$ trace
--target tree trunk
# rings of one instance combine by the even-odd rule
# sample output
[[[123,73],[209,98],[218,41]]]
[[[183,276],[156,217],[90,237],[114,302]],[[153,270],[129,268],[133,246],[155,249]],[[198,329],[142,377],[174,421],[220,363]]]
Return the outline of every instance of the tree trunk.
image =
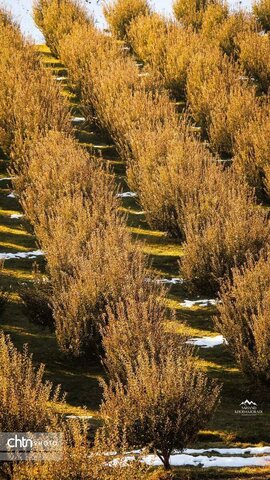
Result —
[[[163,458],[162,459],[164,467],[165,470],[169,470],[171,469],[170,460],[170,453],[168,452],[164,452],[162,455]]]

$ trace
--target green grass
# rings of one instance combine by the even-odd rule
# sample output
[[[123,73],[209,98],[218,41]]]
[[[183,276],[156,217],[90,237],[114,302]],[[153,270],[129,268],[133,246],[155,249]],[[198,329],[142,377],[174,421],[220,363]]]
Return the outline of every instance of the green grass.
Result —
[[[19,283],[31,280],[32,274],[33,260],[17,260],[6,260],[3,282],[11,292],[10,300],[0,319],[1,329],[10,334],[16,346],[21,349],[24,343],[28,343],[29,349],[36,363],[45,363],[46,367],[45,373],[47,378],[62,386],[67,393],[67,405],[55,407],[64,413],[93,415],[93,425],[98,422],[98,409],[101,398],[99,380],[103,373],[99,365],[94,363],[80,364],[70,360],[58,351],[55,335],[30,323],[17,293]],[[212,377],[218,378],[223,385],[222,398],[216,413],[206,430],[201,432],[196,443],[197,447],[224,446],[242,446],[269,443],[270,439],[269,425],[270,423],[269,392],[254,388],[239,371],[229,353],[223,345],[210,349],[197,349],[198,363]],[[180,275],[178,261],[180,256],[184,254],[181,244],[171,240],[162,232],[151,230],[147,223],[141,208],[134,199],[127,198],[122,201],[122,209],[126,212],[128,225],[134,237],[141,242],[143,250],[150,256],[154,270],[161,276],[168,278]],[[0,182],[0,252],[30,251],[39,248],[28,224],[22,219],[15,220],[10,218],[11,213],[21,212],[18,200],[6,197],[11,189],[10,181]],[[212,319],[216,308],[183,308],[179,304],[189,297],[179,284],[171,288],[168,294],[168,308],[176,309],[175,319],[167,324],[166,328],[176,334],[185,334],[193,336],[215,335]],[[93,153],[99,154],[99,149],[111,165],[115,173],[119,188],[128,189],[125,178],[125,165],[118,157],[115,148],[104,134],[95,127],[76,129],[78,140]],[[218,469],[175,469],[175,479],[232,479],[247,478],[255,480],[270,478],[269,470],[257,469],[226,470]],[[261,417],[244,418],[234,413],[245,398],[255,400],[265,413]],[[65,71],[64,67],[51,56],[47,48],[43,46],[40,50],[45,64],[57,75]],[[70,99],[72,109],[76,108],[76,114],[80,113],[78,102],[70,88],[65,83],[63,94]],[[8,161],[2,158],[0,162],[0,176],[7,176]],[[40,257],[37,261],[43,270],[45,261]],[[97,145],[102,148],[96,149],[92,146]]]

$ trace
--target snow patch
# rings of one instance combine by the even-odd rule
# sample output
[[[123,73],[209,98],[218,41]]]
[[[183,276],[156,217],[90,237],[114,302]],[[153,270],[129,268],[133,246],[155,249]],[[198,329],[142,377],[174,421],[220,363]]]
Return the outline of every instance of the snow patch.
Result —
[[[77,419],[88,420],[93,418],[93,416],[87,415],[67,415],[66,418],[71,419]]]
[[[137,197],[137,193],[128,191],[128,192],[119,193],[118,192],[117,197],[122,198],[132,198]]]
[[[225,341],[224,337],[222,335],[218,335],[213,337],[209,336],[197,337],[194,337],[187,341],[188,344],[190,344],[204,348],[212,348],[216,346],[222,345]],[[210,451],[212,450],[208,450],[206,451]],[[270,454],[270,449],[269,452]]]
[[[191,308],[194,306],[205,307],[214,306],[217,304],[217,300],[215,299],[202,299],[198,300],[193,300],[195,301],[189,300],[184,300],[184,302],[180,303],[180,306],[187,308]]]
[[[84,117],[73,117],[72,120],[73,123],[82,123],[86,121],[86,118]]]
[[[32,259],[36,258],[38,256],[42,256],[45,254],[40,250],[36,250],[34,251],[26,252],[8,253],[0,253],[0,260],[18,259],[19,258],[23,259],[27,258]]]
[[[145,213],[145,211],[133,211],[132,214],[137,215],[144,215]]]
[[[175,454],[170,456],[170,462],[172,466],[199,466],[203,468],[215,467],[226,468],[232,468],[249,467],[258,466],[258,467],[270,465],[270,456],[258,457],[244,457],[234,456],[230,457],[210,456],[210,457],[203,455],[195,456],[189,455],[182,453],[184,454]],[[156,466],[161,466],[162,464],[161,460],[157,456],[153,455],[147,455],[143,460],[147,465]]]
[[[183,453],[191,455],[202,454],[202,453],[213,452],[218,453],[222,455],[242,455],[251,454],[255,455],[270,454],[270,446],[266,446],[264,447],[253,447],[239,448],[235,447],[227,448],[214,448],[214,447],[207,449],[185,449]]]
[[[19,213],[17,214],[11,214],[10,217],[12,219],[18,219],[23,217],[24,215]]]
[[[172,284],[174,285],[179,284],[183,284],[184,282],[185,281],[181,278],[171,278],[169,279],[165,278],[161,278],[163,279],[158,279],[157,281],[158,283],[167,284]]]

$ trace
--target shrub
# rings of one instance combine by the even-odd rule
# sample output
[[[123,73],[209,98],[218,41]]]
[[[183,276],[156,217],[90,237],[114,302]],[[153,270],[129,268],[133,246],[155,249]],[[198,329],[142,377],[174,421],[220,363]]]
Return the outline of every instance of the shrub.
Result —
[[[187,89],[188,99],[194,119],[202,128],[202,134],[208,136],[212,148],[215,151],[225,155],[231,155],[233,150],[236,134],[253,116],[256,105],[256,96],[255,87],[249,84],[244,78],[242,69],[236,64],[232,62],[227,58],[221,55],[218,49],[209,48],[209,50],[200,52],[192,60],[188,74],[187,85]]]
[[[116,428],[125,433],[127,441],[131,448],[136,447],[148,447],[156,453],[162,461],[166,469],[170,468],[170,456],[174,448],[182,450],[195,438],[198,432],[207,422],[212,414],[218,399],[219,389],[214,381],[209,381],[204,373],[198,371],[194,365],[194,359],[187,344],[177,348],[167,342],[157,362],[154,356],[143,350],[138,352],[136,367],[130,362],[126,364],[126,376],[127,380],[124,384],[119,380],[112,382],[108,385],[104,385],[104,397],[101,411],[108,433]]]
[[[253,13],[259,23],[265,31],[269,31],[270,29],[270,4],[269,0],[256,0],[253,5]]]
[[[240,54],[240,61],[247,74],[256,81],[260,92],[267,93],[270,85],[270,40],[269,35],[261,35],[256,32],[250,32],[240,36],[239,42]]]
[[[217,76],[220,75],[220,65],[222,62],[222,56],[219,49],[217,47],[209,46],[204,49],[198,51],[191,61],[188,72],[187,81],[187,98],[191,111],[193,117],[195,121],[202,129],[202,134],[206,135],[210,124],[212,104],[215,100],[217,92],[217,87],[211,84],[217,82]]]
[[[202,26],[202,35],[213,40],[214,40],[217,34],[218,29],[224,22],[228,18],[229,12],[228,3],[210,3],[207,7],[203,15]]]
[[[197,34],[190,29],[184,29],[172,23],[167,21],[158,15],[139,17],[133,21],[129,30],[129,39],[133,49],[140,58],[150,64],[153,69],[159,73],[164,83],[165,87],[169,89],[175,98],[179,98],[185,95],[186,80],[188,67],[192,56],[199,46],[199,38]]]
[[[91,204],[91,208],[96,208],[95,214],[100,220],[116,210],[118,205],[114,180],[101,161],[97,161],[94,157],[90,157],[74,138],[61,132],[51,131],[45,137],[41,137],[29,147],[28,153],[24,160],[20,158],[20,165],[23,164],[21,175],[15,179],[16,192],[21,189],[20,200],[26,213],[41,240],[45,247],[49,249],[50,238],[45,241],[46,237],[53,237],[53,233],[48,230],[47,216],[50,209],[57,208],[58,202],[65,198],[71,198],[77,195],[82,195],[85,200]]]
[[[71,31],[75,23],[81,25],[91,23],[94,21],[88,17],[85,8],[83,8],[80,2],[76,0],[35,0],[33,11],[34,20],[43,33],[47,44],[53,53],[57,56],[59,52],[59,43],[61,39]]]
[[[241,84],[239,78],[238,82],[231,86],[229,93],[221,87],[216,99],[217,100],[211,113],[211,123],[209,129],[209,136],[212,148],[218,153],[231,156],[232,155],[235,142],[235,137],[238,131],[242,128],[249,122],[253,115],[256,107],[256,97],[255,90],[252,86]]]
[[[238,175],[244,176],[250,186],[255,189],[256,195],[259,200],[264,200],[270,196],[270,144],[269,139],[270,129],[269,106],[267,104],[255,109],[253,117],[237,134],[235,139],[234,154],[234,168]]]
[[[133,253],[134,247],[124,227],[112,225],[108,225],[95,230],[88,239],[83,256],[74,259],[72,264],[73,274],[63,275],[55,286],[53,300],[53,309],[56,326],[56,334],[61,349],[65,352],[77,357],[92,353],[99,353],[100,341],[99,331],[105,311],[107,305],[118,301],[125,293],[129,285],[136,281],[136,273],[141,271],[143,259],[139,253]]]
[[[106,77],[101,74],[108,69],[108,65],[113,66],[115,62],[119,62],[119,57],[123,58],[124,54],[118,41],[113,37],[105,35],[92,25],[85,25],[81,26],[75,25],[73,30],[60,41],[60,56],[63,63],[67,66],[70,78],[78,94],[81,98],[81,104],[83,108],[83,113],[90,122],[98,121],[103,122],[97,116],[95,109],[96,105],[95,88],[99,82],[106,81]],[[132,81],[138,80],[138,69],[137,68]],[[130,64],[134,62],[130,58]]]
[[[23,47],[24,43],[25,43],[20,30],[19,24],[14,21],[9,11],[2,6],[1,5],[0,12],[1,38],[1,42],[2,56],[3,54],[3,50],[8,46],[15,46],[19,49]]]
[[[15,348],[9,337],[1,333],[0,340],[0,399],[1,403],[0,418],[0,428],[3,433],[5,431],[10,432],[15,431],[19,432],[30,431],[34,431],[38,432],[46,430],[47,427],[55,425],[56,420],[56,416],[48,406],[48,402],[56,402],[61,401],[59,394],[59,388],[54,389],[51,383],[43,380],[44,374],[44,364],[37,368],[33,366],[32,358],[28,353],[26,345],[22,353]]]
[[[165,86],[171,91],[174,97],[178,99],[185,97],[186,91],[187,74],[191,59],[199,48],[201,42],[199,36],[195,32],[190,29],[185,29],[174,26],[169,32],[166,41],[166,47],[164,63],[164,71],[160,74],[164,75]]]
[[[142,455],[134,456],[133,461],[128,461],[125,454],[126,448],[124,440],[120,441],[121,445],[121,449],[116,452],[117,434],[112,435],[110,439],[106,438],[102,432],[97,433],[94,446],[90,446],[87,436],[87,429],[76,421],[71,422],[62,426],[64,437],[62,459],[58,461],[34,462],[22,462],[14,467],[13,473],[10,480],[79,480],[120,480],[147,480],[148,476],[149,468],[141,462]]]
[[[173,7],[174,14],[177,20],[185,26],[190,26],[196,29],[200,28],[202,24],[203,18],[204,13],[209,4],[218,4],[221,2],[218,0],[174,0]]]
[[[166,39],[171,23],[167,22],[159,13],[153,13],[150,15],[142,15],[138,16],[132,21],[128,30],[128,40],[131,45],[133,50],[140,59],[141,60],[151,65],[159,70],[162,68]]]
[[[60,90],[56,85],[50,73],[41,68],[37,55],[34,51],[32,46],[28,46],[21,51],[10,50],[7,54],[12,54],[12,63],[5,66],[4,70],[1,69],[1,87],[0,104],[1,110],[0,131],[5,133],[2,145],[7,153],[11,153],[19,172],[19,159],[23,154],[31,140],[51,129],[55,129],[68,132],[71,130],[69,110],[65,101],[61,95]]]
[[[248,253],[258,256],[260,251],[269,241],[269,226],[266,213],[261,207],[257,207],[254,202],[254,196],[243,180],[230,170],[220,171],[216,168],[216,176],[206,177],[201,188],[191,200],[185,206],[185,229],[186,241],[184,246],[185,254],[181,261],[181,274],[191,290],[197,290],[215,294],[218,290],[223,277],[231,277],[233,266],[242,266]]]
[[[170,315],[166,310],[165,303],[165,291],[160,285],[155,277],[143,278],[138,288],[129,289],[120,301],[114,305],[108,307],[106,319],[101,327],[102,341],[104,353],[103,362],[111,380],[116,380],[120,378],[122,382],[126,382],[126,364],[136,365],[137,357],[138,352],[142,349],[149,350],[153,348],[157,357],[168,339],[164,329],[165,322]]]
[[[222,22],[216,32],[214,41],[220,48],[222,52],[230,57],[235,60],[237,60],[239,55],[239,51],[238,38],[243,32],[248,32],[252,31],[256,29],[256,24],[252,16],[242,10],[235,12],[230,14],[224,22]]]
[[[147,221],[154,228],[160,229],[168,232],[170,236],[183,239],[185,235],[184,230],[184,210],[186,202],[191,198],[204,181],[204,177],[215,169],[214,160],[207,148],[192,135],[189,123],[184,120],[178,126],[173,120],[159,125],[154,129],[142,126],[140,130],[133,132],[133,149],[136,153],[135,160],[131,161],[128,167],[128,176],[129,184],[134,185],[139,195],[140,203],[145,211]]]
[[[220,301],[218,308],[219,315],[215,319],[215,323],[218,329],[226,339],[229,349],[233,355],[239,367],[247,376],[265,383],[269,383],[270,379],[270,348],[269,337],[270,331],[269,316],[270,300],[269,293],[270,289],[269,258],[268,254],[263,253],[257,262],[249,255],[246,263],[243,267],[233,269],[232,280],[227,280],[222,286],[220,294]]]
[[[128,29],[132,21],[133,20],[140,15],[145,15],[150,14],[150,8],[149,4],[147,0],[112,0],[109,2],[105,2],[103,9],[103,12],[108,23],[113,33],[118,39],[125,40],[128,38]]]
[[[91,70],[89,67],[91,60],[96,57],[96,53],[106,41],[107,44],[112,43],[111,37],[104,36],[94,25],[89,23],[81,25],[75,24],[69,34],[65,35],[59,42],[59,55],[61,60],[68,70],[68,76],[73,85],[73,87],[79,95],[81,95],[81,91],[85,83],[91,79]],[[116,51],[119,52],[119,45]]]

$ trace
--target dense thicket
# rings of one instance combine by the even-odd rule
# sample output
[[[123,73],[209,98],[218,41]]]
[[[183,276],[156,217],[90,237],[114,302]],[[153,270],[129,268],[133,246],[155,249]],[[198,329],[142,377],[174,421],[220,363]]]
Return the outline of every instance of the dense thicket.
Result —
[[[125,391],[127,400],[134,398],[136,391],[142,400],[141,389],[132,389],[132,378],[137,378],[143,389],[154,393],[154,384],[159,397],[149,395],[148,405],[138,405],[142,421],[132,443],[127,437],[127,445],[138,442],[143,446],[154,446],[168,468],[170,453],[175,446],[182,448],[191,440],[210,417],[218,398],[219,388],[195,368],[192,349],[183,343],[169,342],[163,330],[167,315],[164,306],[164,290],[148,272],[148,264],[138,245],[132,241],[123,217],[119,211],[113,177],[101,159],[89,157],[74,139],[70,126],[68,110],[57,86],[53,91],[53,82],[48,78],[49,89],[36,93],[37,109],[35,120],[37,129],[33,135],[22,134],[11,139],[9,147],[13,155],[13,167],[16,173],[15,186],[22,204],[46,255],[50,285],[52,293],[51,303],[58,341],[62,351],[78,356],[97,349],[102,334],[106,365],[112,380],[104,390],[104,413],[114,401],[115,389]],[[77,77],[82,86],[82,98],[87,98],[86,108],[92,108],[101,125],[106,127],[115,140],[118,148],[129,161],[137,158],[132,132],[135,122],[141,135],[146,124],[150,134],[167,122],[167,111],[171,117],[171,123],[179,126],[177,114],[155,76],[143,77],[132,60],[125,56],[113,40],[104,39],[89,57],[88,70],[83,67],[82,76]],[[61,471],[48,465],[44,466],[38,477],[57,478],[74,478],[73,472],[81,478],[115,478],[115,473],[101,455],[100,463],[94,449],[94,466],[91,455],[84,455],[86,438],[78,435],[69,444]],[[117,448],[134,428],[134,418],[128,424],[124,413],[126,404],[124,400],[117,413],[119,424],[109,423],[100,436],[119,431],[121,435]],[[113,111],[113,105],[120,114],[120,103],[115,102],[122,89],[127,98],[127,110],[121,122]],[[73,19],[72,2],[61,2],[61,9],[67,6],[68,37],[73,22],[77,25],[77,18]],[[199,143],[190,131],[189,125],[183,121],[183,135],[195,150]],[[51,22],[46,15],[48,4],[39,2],[43,28],[50,32]],[[22,105],[27,109],[22,96],[19,111],[13,110],[15,121],[24,126],[28,117],[24,115]],[[33,54],[34,62],[29,64],[28,75],[36,71],[42,76],[43,72],[37,57]],[[119,467],[119,478],[126,478],[134,472],[135,463],[125,470]],[[109,52],[101,58],[95,54],[105,51],[109,44],[116,53],[113,64]],[[53,42],[56,51],[64,40],[61,28]],[[144,468],[139,466],[132,478],[143,478]],[[148,420],[154,419],[156,443],[153,443],[153,429]],[[189,409],[189,422],[183,420],[182,411]],[[120,334],[126,327],[127,340],[124,345]],[[60,113],[52,113],[54,96]],[[40,117],[41,103],[49,115]],[[26,466],[18,471],[18,475],[28,475]],[[153,399],[155,408],[149,418],[149,407]],[[175,424],[181,434],[181,442],[175,433]],[[134,307],[139,300],[141,315]],[[72,60],[79,63],[78,50]],[[23,58],[26,50],[23,46],[19,54]],[[82,84],[90,71],[89,83]],[[94,31],[87,23],[82,27]],[[116,86],[112,83],[114,69]],[[54,114],[56,124],[50,123]],[[103,71],[98,71],[104,61]],[[127,129],[123,140],[123,128]],[[33,478],[38,469],[33,469]],[[58,7],[54,5],[54,15]],[[85,461],[81,462],[83,453]]]

